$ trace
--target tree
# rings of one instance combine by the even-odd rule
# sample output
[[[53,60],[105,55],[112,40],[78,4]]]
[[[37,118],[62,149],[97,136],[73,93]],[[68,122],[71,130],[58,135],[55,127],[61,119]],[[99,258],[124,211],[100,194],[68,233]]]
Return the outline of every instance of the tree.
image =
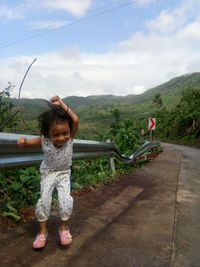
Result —
[[[175,139],[187,137],[198,138],[200,135],[200,91],[199,89],[188,88],[182,93],[182,97],[179,103],[174,110],[169,111],[164,107],[157,111],[158,124],[157,125],[157,131],[158,135],[162,138],[170,138]]]
[[[200,100],[200,90],[198,89],[193,89],[189,88],[183,92],[181,100],[179,104],[176,109],[176,123],[177,135],[180,136],[185,136],[193,134],[196,139],[200,134],[200,104],[199,106]]]
[[[16,116],[12,118],[12,111],[14,107],[14,106],[10,100],[10,93],[14,86],[12,83],[8,82],[8,86],[2,91],[0,91],[0,131],[2,131],[6,128],[8,128],[16,124],[18,120]]]
[[[157,108],[161,108],[163,106],[163,102],[162,99],[161,94],[156,94],[153,100],[153,102],[156,106]]]
[[[117,109],[112,110],[111,113],[113,115],[114,119],[115,120],[111,123],[110,128],[110,133],[112,136],[116,136],[118,132],[120,121],[120,113],[119,109],[115,108]]]
[[[120,119],[120,112],[118,108],[115,108],[115,109],[111,111],[111,113],[114,117],[114,121],[115,123],[119,123]]]

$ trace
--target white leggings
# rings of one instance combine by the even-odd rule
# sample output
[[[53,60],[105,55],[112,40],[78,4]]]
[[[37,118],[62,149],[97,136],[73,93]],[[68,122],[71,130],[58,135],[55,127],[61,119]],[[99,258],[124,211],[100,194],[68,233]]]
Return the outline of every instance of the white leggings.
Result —
[[[40,198],[37,203],[35,213],[36,217],[39,222],[43,222],[47,220],[49,216],[51,208],[52,196],[52,195],[54,188],[56,188],[58,192],[58,196],[59,206],[60,216],[61,220],[66,221],[70,216],[72,212],[73,204],[73,199],[71,195],[70,194],[71,189],[70,180],[70,175],[71,171],[70,169],[66,171],[56,171],[41,175],[41,180],[40,184],[41,188],[41,194]]]

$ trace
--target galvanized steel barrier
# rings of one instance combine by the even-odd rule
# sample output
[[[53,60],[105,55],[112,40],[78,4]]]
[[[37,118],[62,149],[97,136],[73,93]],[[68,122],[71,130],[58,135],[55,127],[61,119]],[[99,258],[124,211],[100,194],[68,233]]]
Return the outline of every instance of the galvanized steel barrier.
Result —
[[[17,145],[17,141],[19,137],[23,136],[29,139],[36,137],[32,135],[26,135],[6,133],[0,133],[0,169],[7,169],[19,167],[26,167],[40,164],[43,158],[41,147],[25,148],[19,148]],[[106,142],[89,140],[84,140],[74,139],[73,146],[73,160],[80,159],[94,158],[101,157],[118,158],[128,163],[132,163],[139,157],[145,153],[160,146],[160,142],[156,141],[149,142],[147,141],[130,156],[126,155],[122,155],[119,150],[114,143],[110,142]]]

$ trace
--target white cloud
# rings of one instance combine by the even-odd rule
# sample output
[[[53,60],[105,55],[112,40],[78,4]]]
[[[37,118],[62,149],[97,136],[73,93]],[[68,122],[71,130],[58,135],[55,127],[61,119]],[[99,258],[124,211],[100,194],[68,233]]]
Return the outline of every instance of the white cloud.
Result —
[[[43,20],[41,21],[36,21],[31,23],[32,28],[35,29],[57,29],[64,26],[68,25],[69,22],[67,21],[51,21]]]
[[[157,32],[162,34],[175,32],[186,25],[186,24],[199,17],[200,1],[196,0],[187,1],[185,0],[181,0],[180,3],[179,7],[173,8],[175,9],[169,8],[161,11],[161,12],[156,18],[152,19],[146,23],[150,30],[154,32]]]
[[[15,20],[16,19],[21,19],[22,17],[21,13],[16,10],[15,9],[3,6],[1,6],[0,9],[0,18],[7,19]]]
[[[148,5],[151,3],[157,1],[155,0],[133,0],[133,3],[136,4],[143,6]]]
[[[183,42],[186,42],[191,44],[191,45],[196,43],[197,41],[199,45],[200,35],[200,20],[191,23],[186,26],[186,27],[179,31],[177,35],[179,39]]]
[[[16,19],[20,19],[26,16],[29,12],[33,12],[37,10],[44,9],[61,10],[66,11],[72,14],[73,16],[78,17],[85,15],[88,10],[91,6],[92,4],[92,0],[41,0],[24,0],[19,2],[14,5],[1,6],[0,9],[0,18],[13,20]]]
[[[183,22],[183,20],[181,19],[177,19],[177,17],[172,13],[166,10],[165,10],[161,12],[157,18],[150,21],[147,24],[152,31],[163,33],[170,32],[172,32],[181,26],[182,26]]]
[[[43,1],[37,0],[32,0],[32,4],[36,5],[39,7],[44,8],[48,8],[60,10],[65,10],[77,17],[79,16],[83,16],[91,6],[92,4],[92,0],[52,0],[41,0]]]

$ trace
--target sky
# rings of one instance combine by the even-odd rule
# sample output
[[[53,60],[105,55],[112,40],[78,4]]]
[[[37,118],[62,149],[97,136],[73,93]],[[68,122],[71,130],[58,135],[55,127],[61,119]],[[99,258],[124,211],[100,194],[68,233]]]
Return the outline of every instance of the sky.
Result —
[[[177,76],[200,71],[200,0],[91,0],[0,0],[0,90],[5,89],[10,81],[15,86],[11,93],[11,97],[18,97],[19,87],[28,68],[36,57],[36,60],[31,67],[22,86],[21,98],[41,98],[48,99],[55,95],[62,97],[74,96],[105,95],[111,94],[124,96],[130,94],[140,94],[151,88],[163,83]]]

